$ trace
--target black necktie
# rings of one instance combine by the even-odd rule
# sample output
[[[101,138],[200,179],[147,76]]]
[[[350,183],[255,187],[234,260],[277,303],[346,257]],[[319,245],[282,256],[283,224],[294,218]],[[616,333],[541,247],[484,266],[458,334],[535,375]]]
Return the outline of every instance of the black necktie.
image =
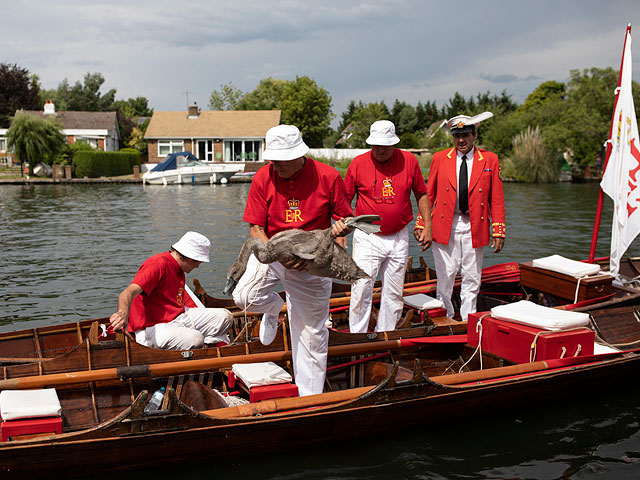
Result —
[[[459,208],[462,213],[467,213],[468,209],[468,183],[467,160],[467,156],[463,154],[459,175]]]

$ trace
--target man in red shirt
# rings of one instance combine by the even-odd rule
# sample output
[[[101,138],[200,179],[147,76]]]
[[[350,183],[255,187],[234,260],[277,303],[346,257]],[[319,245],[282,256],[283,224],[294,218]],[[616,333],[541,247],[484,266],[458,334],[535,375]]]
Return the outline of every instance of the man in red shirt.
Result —
[[[266,147],[262,156],[269,164],[259,169],[253,177],[243,219],[249,224],[249,234],[266,242],[277,232],[293,229],[311,230],[332,228],[333,237],[342,237],[351,231],[342,220],[353,215],[340,175],[335,169],[305,156],[309,149],[303,140],[297,127],[290,125],[280,125],[270,129],[266,135]],[[244,273],[233,292],[234,301],[242,309],[263,313],[259,335],[263,344],[270,344],[276,335],[278,324],[278,315],[285,301],[273,290],[281,282],[286,293],[295,380],[301,396],[322,393],[325,379],[329,335],[326,322],[329,317],[329,303],[332,279],[311,275],[305,270],[306,262],[301,260],[284,263],[261,264],[252,254]],[[346,239],[336,238],[344,246]],[[337,221],[332,226],[331,218]]]
[[[489,245],[491,232],[491,247],[496,253],[502,250],[505,239],[505,206],[499,161],[497,155],[489,151],[475,147],[474,143],[477,138],[476,125],[482,121],[493,116],[489,111],[472,117],[461,115],[452,118],[447,123],[454,141],[454,147],[433,154],[427,187],[432,209],[433,237],[433,253],[437,277],[437,298],[443,302],[449,317],[453,317],[454,309],[451,299],[455,278],[459,270],[462,278],[460,315],[463,321],[467,321],[468,314],[476,311],[476,302],[481,283],[481,275],[484,247]],[[419,235],[422,225],[419,217],[413,234]]]
[[[359,280],[352,285],[349,318],[351,333],[362,333],[367,332],[371,310],[373,284],[379,272],[381,273],[382,287],[381,303],[377,321],[376,331],[394,330],[403,310],[403,287],[408,255],[408,231],[406,227],[413,218],[411,192],[415,196],[420,214],[430,220],[430,212],[426,186],[416,158],[413,154],[393,147],[401,140],[396,136],[394,124],[387,120],[373,122],[366,142],[373,147],[371,151],[356,157],[349,166],[345,178],[345,185],[348,198],[352,200],[357,193],[355,215],[376,214],[380,216],[381,233],[368,235],[356,229],[353,240],[353,259],[372,278]],[[417,238],[427,249],[431,243],[431,226],[429,222]]]
[[[185,273],[189,273],[203,262],[209,262],[210,241],[203,235],[196,232],[186,232],[181,239],[172,246],[170,251],[152,256],[143,262],[132,282],[120,295],[118,301],[118,311],[110,317],[111,325],[114,330],[125,328],[135,334],[137,342],[149,347],[156,348],[185,350],[195,348],[201,348],[206,344],[216,344],[223,341],[228,342],[228,331],[231,326],[232,316],[228,310],[219,308],[199,308],[189,294],[185,281]]]

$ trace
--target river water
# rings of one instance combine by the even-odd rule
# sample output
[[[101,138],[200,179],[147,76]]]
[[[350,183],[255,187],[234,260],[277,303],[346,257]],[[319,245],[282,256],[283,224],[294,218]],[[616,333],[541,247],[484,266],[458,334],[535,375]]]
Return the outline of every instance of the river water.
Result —
[[[88,185],[61,184],[53,185],[0,185],[0,332],[107,316],[114,312],[119,292],[130,282],[143,259],[166,250],[187,230],[200,231],[212,240],[212,261],[191,273],[188,279],[198,278],[210,295],[221,296],[227,270],[249,232],[242,215],[250,184],[234,184],[203,186],[144,186],[133,184],[110,184]],[[163,471],[163,474],[195,479],[216,477],[293,479],[462,478],[640,478],[639,408],[636,395],[622,393],[613,397],[576,398],[574,402],[487,419],[478,411],[470,421],[431,429],[402,431],[353,444],[323,447],[316,450],[256,458],[248,451],[247,458],[209,466]],[[578,260],[588,257],[598,192],[597,184],[569,184],[539,185],[505,184],[507,215],[507,241],[501,254],[485,253],[485,266],[508,261],[524,261],[556,253]],[[611,202],[606,199],[596,256],[608,256],[611,219]],[[636,240],[627,252],[631,256],[640,255],[640,241]],[[415,257],[421,254],[413,241],[409,253]],[[430,252],[423,255],[430,266],[434,266]]]

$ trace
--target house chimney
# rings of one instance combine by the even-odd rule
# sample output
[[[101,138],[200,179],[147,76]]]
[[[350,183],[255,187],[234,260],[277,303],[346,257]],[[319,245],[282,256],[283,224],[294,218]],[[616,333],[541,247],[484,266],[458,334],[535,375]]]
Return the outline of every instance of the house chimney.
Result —
[[[189,106],[188,109],[188,118],[198,118],[199,114],[199,110],[197,104],[192,105],[194,106]]]
[[[44,114],[46,115],[55,114],[55,108],[54,104],[52,100],[49,100],[44,106]]]

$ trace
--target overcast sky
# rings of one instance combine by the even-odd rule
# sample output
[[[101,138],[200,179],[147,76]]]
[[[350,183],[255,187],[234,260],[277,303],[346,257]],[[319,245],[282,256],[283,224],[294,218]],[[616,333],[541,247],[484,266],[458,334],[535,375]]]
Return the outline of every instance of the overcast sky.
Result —
[[[414,105],[419,101],[435,101],[441,107],[457,90],[466,97],[487,91],[499,94],[504,88],[520,104],[539,83],[548,80],[567,81],[571,69],[619,67],[626,25],[637,23],[637,45],[633,50],[635,80],[640,82],[640,0],[516,0],[454,1],[411,0],[273,1],[267,0],[151,1],[0,0],[2,32],[0,63],[15,63],[40,77],[43,89],[55,88],[65,77],[72,85],[88,72],[100,72],[106,79],[103,89],[117,88],[117,100],[144,95],[155,110],[184,110],[193,101],[206,110],[211,91],[229,82],[246,93],[253,90],[262,78],[272,77],[288,80],[306,74],[332,95],[332,111],[338,118],[350,100],[369,102],[384,100],[390,107],[396,98]]]

